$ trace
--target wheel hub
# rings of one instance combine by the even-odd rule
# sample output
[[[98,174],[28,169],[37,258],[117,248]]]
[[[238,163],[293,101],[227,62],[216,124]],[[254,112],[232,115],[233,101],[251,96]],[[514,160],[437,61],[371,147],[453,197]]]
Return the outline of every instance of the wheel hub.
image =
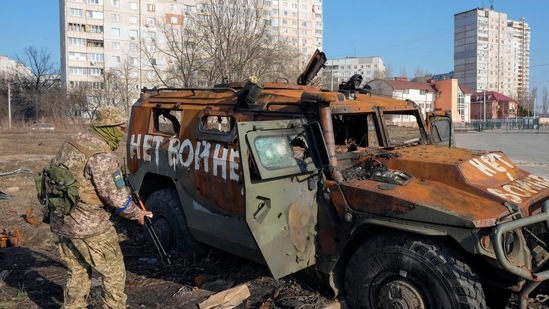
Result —
[[[154,230],[158,237],[161,243],[164,248],[168,248],[172,245],[173,237],[173,233],[171,225],[168,219],[164,217],[159,217],[154,221],[153,226]]]
[[[379,291],[378,299],[382,309],[390,309],[420,309],[426,308],[424,301],[420,293],[413,283],[409,282],[406,280],[397,280],[386,283]]]

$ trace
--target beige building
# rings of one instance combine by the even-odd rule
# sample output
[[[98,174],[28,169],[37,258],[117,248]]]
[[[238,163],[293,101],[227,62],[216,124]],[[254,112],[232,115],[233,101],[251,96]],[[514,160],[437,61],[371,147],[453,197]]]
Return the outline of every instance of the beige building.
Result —
[[[454,15],[454,78],[458,79],[460,83],[475,91],[496,91],[515,98],[528,91],[529,87],[529,65],[530,27],[523,21],[509,21],[506,13],[495,12],[493,8],[477,8]]]
[[[322,72],[322,87],[326,89],[337,90],[339,83],[346,82],[355,74],[360,74],[365,82],[375,79],[385,78],[385,66],[383,61],[380,57],[374,56],[372,57],[348,57],[344,58],[327,60],[324,68]]]
[[[138,93],[142,87],[160,86],[150,61],[145,61],[145,52],[155,53],[155,44],[148,44],[160,33],[158,28],[161,23],[183,25],[191,23],[205,5],[199,0],[60,0],[61,36],[61,59],[62,83],[70,88],[102,89],[105,69],[122,68],[126,71],[130,90]],[[274,32],[287,39],[299,52],[299,66],[304,67],[316,48],[322,49],[322,0],[288,0],[284,1],[266,0],[263,2],[265,17]],[[160,68],[166,68],[171,64],[160,56],[153,63]]]

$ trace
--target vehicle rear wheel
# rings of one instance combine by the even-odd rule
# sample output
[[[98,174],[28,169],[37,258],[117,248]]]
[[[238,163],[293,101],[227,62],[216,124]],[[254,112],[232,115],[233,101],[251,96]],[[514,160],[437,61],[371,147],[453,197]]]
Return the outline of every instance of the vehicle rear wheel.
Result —
[[[354,253],[350,259],[346,272],[345,283],[346,297],[349,305],[353,308],[486,308],[484,294],[478,277],[470,268],[459,255],[435,240],[420,236],[410,235],[384,234],[374,238],[361,245]]]
[[[176,191],[172,189],[162,189],[151,194],[146,201],[146,208],[153,213],[152,222],[155,231],[166,252],[173,253],[186,257],[201,253],[201,244],[193,238],[187,226],[186,219],[184,214]],[[145,236],[148,242],[152,243],[152,239],[145,228]]]

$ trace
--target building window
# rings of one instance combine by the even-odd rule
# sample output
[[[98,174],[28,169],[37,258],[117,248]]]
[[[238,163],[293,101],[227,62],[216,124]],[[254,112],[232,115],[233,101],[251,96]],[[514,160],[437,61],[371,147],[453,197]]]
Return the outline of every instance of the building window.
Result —
[[[154,31],[149,31],[149,36],[152,38],[156,38],[157,37],[157,33]]]
[[[103,54],[95,53],[90,53],[89,55],[88,53],[87,59],[88,61],[97,62],[103,62],[104,60],[104,56]]]
[[[147,22],[146,20],[147,25],[152,26],[156,25],[155,24],[155,18],[149,17],[147,17]]]
[[[112,42],[111,44],[111,48],[116,50],[119,49],[120,49],[120,42],[114,41],[116,42]]]
[[[170,10],[174,12],[177,12],[178,11],[178,7],[177,4],[171,4],[170,6]]]
[[[129,36],[134,39],[138,37],[138,31],[136,30],[129,30]]]
[[[155,4],[147,4],[147,11],[151,12],[155,12]]]
[[[119,56],[113,56],[112,59],[114,63],[120,63],[121,61],[121,57]]]
[[[111,5],[112,7],[119,8],[120,6],[120,0],[111,0]]]
[[[138,45],[134,43],[131,43],[130,46],[130,51],[138,51],[139,49]]]
[[[102,74],[102,69],[96,68],[89,68],[88,71],[88,75],[92,75],[97,76]]]
[[[139,9],[138,8],[137,2],[130,2],[130,9],[135,10]]]
[[[138,58],[134,57],[130,57],[130,64],[135,65],[139,64],[138,63]]]
[[[72,75],[84,75],[84,68],[80,67],[69,67],[69,73]]]
[[[102,5],[103,4],[103,0],[87,0],[87,3],[90,4]]]
[[[185,5],[183,9],[184,12],[187,13],[196,13],[196,6]]]
[[[73,52],[69,52],[68,55],[69,60],[73,60],[84,61],[86,60],[86,54],[84,53]]]
[[[118,14],[111,14],[111,20],[114,22],[119,22],[120,20],[120,15]]]
[[[85,32],[85,25],[81,24],[73,23],[69,23],[69,31],[81,32]]]
[[[89,47],[104,47],[104,42],[100,40],[88,40],[86,44]]]
[[[76,46],[85,46],[85,39],[81,38],[76,38],[70,37],[68,38],[69,44],[69,45]]]
[[[138,20],[138,17],[136,16],[129,16],[129,23],[132,24],[137,24]]]
[[[154,45],[147,45],[147,50],[152,53],[156,51],[156,46]]]
[[[96,19],[103,19],[103,12],[87,10],[86,13],[87,18]]]
[[[71,8],[70,11],[70,16],[77,17],[83,17],[83,11],[84,10],[80,9]]]
[[[97,25],[91,25],[91,32],[94,33],[103,33],[103,28],[104,30],[103,26]]]
[[[120,28],[111,28],[111,35],[116,36],[120,36]]]
[[[171,18],[170,16],[170,23],[173,24],[178,24],[178,18],[176,16],[172,16]]]

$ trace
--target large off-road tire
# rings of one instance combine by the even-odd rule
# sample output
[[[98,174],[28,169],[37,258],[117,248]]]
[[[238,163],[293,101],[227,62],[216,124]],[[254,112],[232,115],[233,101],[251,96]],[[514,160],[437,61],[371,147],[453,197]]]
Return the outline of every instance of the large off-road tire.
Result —
[[[383,234],[367,241],[356,250],[350,259],[347,267],[345,281],[346,298],[351,308],[472,308],[486,308],[485,298],[481,285],[477,276],[458,254],[433,239],[412,235]]]
[[[190,257],[202,253],[202,245],[193,238],[189,231],[183,211],[176,191],[172,189],[162,189],[151,194],[147,199],[145,203],[147,209],[153,213],[152,222],[155,231],[166,252],[184,257]],[[145,227],[145,237],[152,245],[152,239]]]

